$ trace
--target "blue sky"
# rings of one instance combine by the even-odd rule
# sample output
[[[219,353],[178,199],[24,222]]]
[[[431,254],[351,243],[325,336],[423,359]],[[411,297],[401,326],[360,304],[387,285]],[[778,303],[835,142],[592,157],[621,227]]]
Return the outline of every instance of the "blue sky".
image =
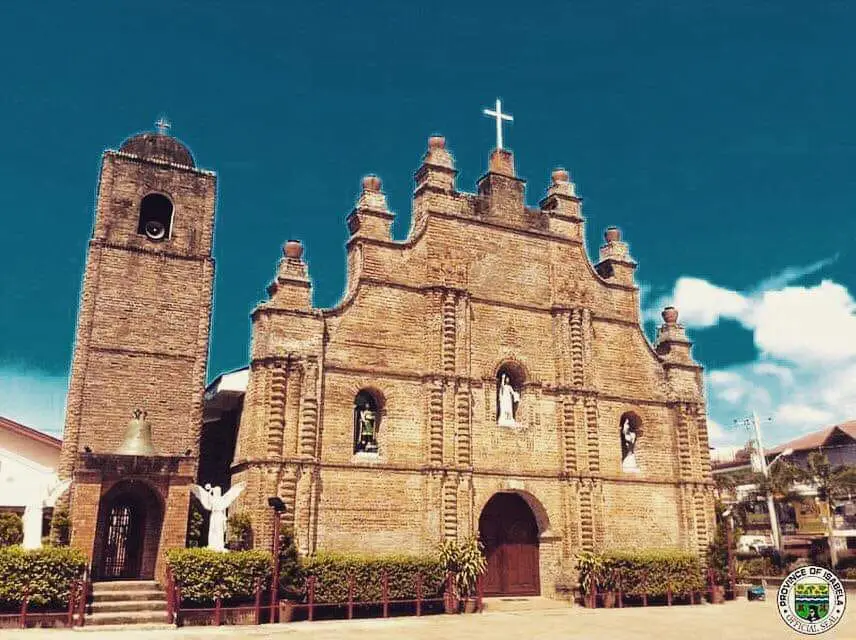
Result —
[[[55,2],[7,4],[0,22],[0,54],[6,61],[0,104],[0,210],[5,230],[0,236],[0,413],[49,432],[60,432],[85,247],[89,236],[100,153],[166,114],[201,166],[219,172],[219,202],[215,249],[217,269],[210,375],[246,364],[250,309],[263,297],[284,240],[294,236],[305,241],[318,306],[335,305],[344,287],[345,220],[365,173],[381,175],[401,238],[408,228],[412,177],[431,133],[444,134],[459,166],[458,188],[469,191],[485,168],[495,129],[480,111],[499,95],[516,120],[505,132],[532,204],[541,199],[554,166],[567,166],[585,202],[589,253],[595,256],[604,227],[619,224],[638,262],[647,319],[667,301],[677,304],[707,371],[712,434],[716,443],[742,442],[746,434],[729,426],[754,407],[766,418],[770,442],[856,416],[856,261],[852,247],[856,190],[856,41],[852,37],[856,8],[852,3],[574,2],[537,3],[271,2],[199,2]]]

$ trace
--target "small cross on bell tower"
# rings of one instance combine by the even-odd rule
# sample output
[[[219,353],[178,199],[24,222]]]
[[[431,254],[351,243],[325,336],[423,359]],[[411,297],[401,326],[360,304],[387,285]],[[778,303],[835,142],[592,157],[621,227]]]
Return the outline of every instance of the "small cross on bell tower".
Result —
[[[156,128],[159,135],[168,135],[170,129],[172,125],[164,116],[161,116],[155,123]]]

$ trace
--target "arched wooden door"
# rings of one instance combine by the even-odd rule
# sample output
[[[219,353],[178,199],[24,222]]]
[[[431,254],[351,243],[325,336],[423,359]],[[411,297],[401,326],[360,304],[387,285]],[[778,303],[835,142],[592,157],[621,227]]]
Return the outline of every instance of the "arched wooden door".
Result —
[[[491,498],[485,506],[479,519],[479,529],[487,560],[487,569],[484,581],[484,594],[488,596],[508,595],[529,596],[540,594],[538,530],[534,515],[525,500],[515,493],[498,493]]]

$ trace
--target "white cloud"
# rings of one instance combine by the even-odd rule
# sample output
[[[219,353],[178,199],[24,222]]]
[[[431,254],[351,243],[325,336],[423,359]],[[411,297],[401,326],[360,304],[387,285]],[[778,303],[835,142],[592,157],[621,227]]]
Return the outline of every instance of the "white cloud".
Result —
[[[731,290],[699,278],[681,277],[676,281],[672,296],[658,299],[657,309],[672,303],[679,309],[681,323],[691,329],[713,327],[723,319],[735,320],[751,332],[760,356],[755,360],[707,373],[709,414],[713,423],[722,430],[718,444],[744,442],[750,435],[741,427],[723,427],[756,411],[763,418],[773,418],[764,422],[765,444],[780,442],[810,431],[856,417],[856,300],[845,286],[827,279],[814,286],[796,286],[797,280],[826,266],[835,260],[836,256],[802,267],[790,267],[744,291]],[[646,317],[653,317],[655,308],[646,309]]]
[[[58,437],[62,436],[67,386],[67,378],[31,369],[0,365],[0,415],[30,427]]]

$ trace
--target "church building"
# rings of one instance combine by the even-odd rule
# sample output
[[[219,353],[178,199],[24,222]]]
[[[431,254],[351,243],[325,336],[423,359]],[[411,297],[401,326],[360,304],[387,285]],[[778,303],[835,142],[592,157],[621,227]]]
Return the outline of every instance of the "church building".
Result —
[[[443,137],[432,136],[415,180],[410,231],[402,242],[391,238],[391,214],[378,176],[366,176],[347,223],[347,287],[341,302],[331,309],[312,305],[311,254],[298,239],[286,242],[266,299],[251,312],[252,338],[249,368],[221,375],[205,388],[214,267],[212,256],[216,175],[198,168],[186,147],[162,130],[130,138],[118,151],[105,151],[81,300],[60,474],[71,479],[72,543],[91,555],[95,574],[105,579],[162,576],[164,549],[184,545],[191,483],[247,483],[231,511],[250,514],[255,546],[270,548],[275,514],[268,500],[280,497],[300,552],[429,553],[443,540],[480,535],[488,557],[487,595],[553,595],[558,577],[573,571],[575,553],[586,550],[673,546],[703,554],[713,535],[714,513],[702,373],[674,308],[666,308],[653,346],[642,331],[634,261],[617,227],[609,227],[595,264],[586,256],[581,202],[567,171],[558,169],[538,206],[528,206],[513,156],[499,141],[473,194],[457,190],[455,164]]]

